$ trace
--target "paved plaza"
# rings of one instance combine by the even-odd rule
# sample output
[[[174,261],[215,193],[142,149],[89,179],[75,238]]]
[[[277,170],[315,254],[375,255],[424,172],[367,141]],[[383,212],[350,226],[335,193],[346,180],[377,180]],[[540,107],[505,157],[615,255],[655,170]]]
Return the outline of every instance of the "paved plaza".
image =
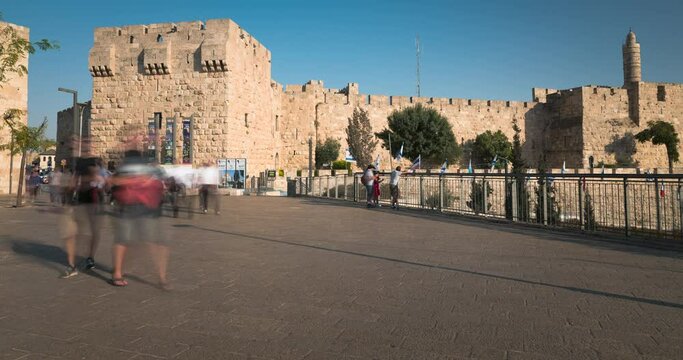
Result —
[[[683,264],[681,254],[630,246],[579,235],[412,212],[362,208],[357,204],[300,198],[228,197],[223,201],[223,214],[164,219],[171,248],[170,278],[175,288],[169,292],[158,289],[149,255],[141,248],[132,248],[128,264],[129,287],[116,289],[107,283],[112,239],[110,223],[104,226],[105,235],[97,257],[98,270],[68,279],[58,279],[66,261],[56,228],[57,217],[46,205],[18,209],[0,208],[0,359],[244,359],[248,358],[319,359],[351,358],[374,359],[680,359],[683,354]]]

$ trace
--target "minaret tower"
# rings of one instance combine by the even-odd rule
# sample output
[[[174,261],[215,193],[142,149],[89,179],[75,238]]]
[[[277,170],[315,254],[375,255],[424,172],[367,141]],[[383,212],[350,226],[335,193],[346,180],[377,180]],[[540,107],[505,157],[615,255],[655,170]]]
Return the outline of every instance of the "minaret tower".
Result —
[[[622,47],[623,59],[624,83],[624,87],[628,87],[632,83],[641,81],[641,65],[640,44],[636,40],[635,32],[629,31],[625,43]]]

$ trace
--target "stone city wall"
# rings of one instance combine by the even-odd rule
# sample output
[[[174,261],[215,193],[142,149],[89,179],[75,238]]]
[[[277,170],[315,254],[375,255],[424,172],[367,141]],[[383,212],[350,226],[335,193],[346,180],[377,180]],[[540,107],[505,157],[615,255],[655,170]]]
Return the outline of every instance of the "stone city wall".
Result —
[[[543,104],[533,102],[417,97],[374,95],[360,94],[358,84],[350,83],[345,91],[324,88],[322,81],[310,81],[304,85],[288,85],[283,96],[282,111],[285,118],[283,132],[283,141],[286,145],[287,154],[285,164],[286,168],[307,168],[307,140],[310,136],[314,142],[332,138],[339,140],[342,145],[342,150],[348,147],[345,130],[355,107],[365,108],[369,114],[373,131],[378,132],[387,127],[387,117],[393,112],[418,103],[435,109],[450,121],[457,141],[461,143],[474,139],[476,135],[488,130],[494,131],[501,130],[511,139],[514,134],[512,127],[512,119],[517,119],[522,132],[522,138],[537,137],[542,131],[546,115]],[[532,142],[525,142],[524,154],[530,164],[535,165],[535,146],[540,146]],[[389,152],[378,145],[374,156],[381,155],[382,168],[389,169]]]
[[[7,82],[0,84],[0,115],[5,113],[9,109],[18,109],[27,112],[28,96],[28,75],[18,76],[15,74],[9,74]],[[8,151],[0,151],[0,194],[5,194],[9,192],[10,188],[10,167],[11,159]],[[12,192],[16,193],[17,189],[20,170],[20,164],[21,158],[19,154],[13,157],[12,180]],[[0,30],[8,26],[12,27],[16,30],[18,35],[29,40],[29,29],[25,27],[0,21]],[[3,124],[0,127],[0,144],[9,144],[11,141],[11,134],[9,128]],[[18,64],[28,67],[28,56],[20,60]],[[27,116],[23,116],[21,120],[25,125],[27,121]]]

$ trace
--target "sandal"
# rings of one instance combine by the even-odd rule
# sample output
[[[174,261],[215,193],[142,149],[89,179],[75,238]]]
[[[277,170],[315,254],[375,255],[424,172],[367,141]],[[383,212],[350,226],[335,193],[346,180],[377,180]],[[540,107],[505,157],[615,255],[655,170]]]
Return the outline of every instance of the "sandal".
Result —
[[[172,286],[169,282],[165,281],[165,282],[160,281],[158,285],[158,287],[162,290],[166,291],[170,291],[174,289],[173,288]]]
[[[121,278],[113,278],[110,280],[110,284],[114,286],[120,287],[124,287],[128,285],[128,283],[125,279]]]

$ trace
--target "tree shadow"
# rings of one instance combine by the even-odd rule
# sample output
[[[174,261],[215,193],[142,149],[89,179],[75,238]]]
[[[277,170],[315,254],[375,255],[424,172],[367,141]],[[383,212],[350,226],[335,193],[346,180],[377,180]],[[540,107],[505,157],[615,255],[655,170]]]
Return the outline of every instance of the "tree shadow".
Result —
[[[633,155],[637,152],[636,144],[636,140],[634,136],[631,132],[627,132],[622,136],[614,135],[611,142],[604,147],[605,151],[609,154],[613,154],[615,157],[616,165],[624,167],[638,167],[638,162],[633,159]]]

